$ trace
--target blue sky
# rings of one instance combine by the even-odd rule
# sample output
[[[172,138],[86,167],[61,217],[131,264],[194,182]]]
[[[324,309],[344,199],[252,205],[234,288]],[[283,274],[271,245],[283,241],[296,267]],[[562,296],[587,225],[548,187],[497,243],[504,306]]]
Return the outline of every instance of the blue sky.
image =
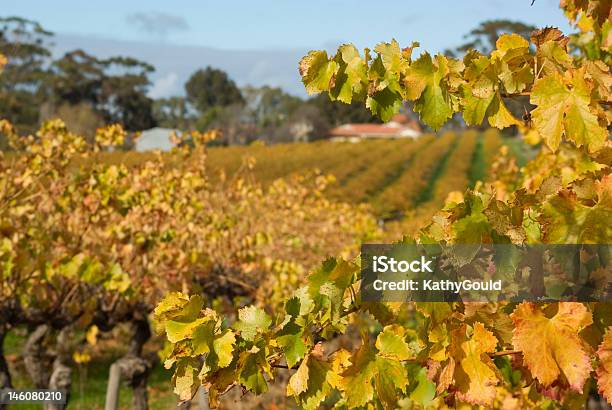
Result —
[[[60,33],[98,36],[122,40],[153,41],[231,49],[292,48],[322,47],[331,44],[351,41],[362,47],[395,37],[406,42],[417,40],[427,49],[440,50],[450,45],[453,39],[458,39],[478,22],[486,19],[501,18],[515,19],[536,25],[555,25],[568,28],[556,0],[538,0],[530,7],[531,0],[449,0],[445,1],[375,0],[254,0],[249,1],[165,0],[107,0],[103,2],[56,0],[19,0],[3,3],[2,14],[24,16],[38,21],[51,30]],[[180,27],[171,22],[166,32],[156,33],[149,31],[133,18],[140,14],[157,14],[162,22],[164,17],[181,19],[185,24]]]
[[[137,57],[147,59],[158,68],[153,80],[163,82],[159,95],[179,93],[187,71],[208,64],[227,69],[241,85],[249,84],[259,85],[265,81],[281,86],[294,93],[302,93],[295,70],[299,54],[314,48],[333,49],[343,42],[351,42],[362,48],[395,38],[403,45],[418,40],[423,48],[435,53],[461,43],[463,35],[483,20],[501,18],[523,21],[537,26],[554,25],[566,31],[571,30],[559,9],[557,0],[538,0],[531,6],[531,0],[412,0],[255,0],[249,1],[209,0],[107,0],[103,1],[35,0],[18,0],[3,3],[2,16],[16,15],[35,20],[56,34],[57,53],[79,46],[94,54],[131,53]],[[267,51],[266,61],[257,58],[255,50]],[[184,61],[169,63],[164,53]],[[210,49],[222,50],[221,54],[210,53]],[[238,65],[252,65],[250,71]],[[270,53],[280,53],[273,58]]]

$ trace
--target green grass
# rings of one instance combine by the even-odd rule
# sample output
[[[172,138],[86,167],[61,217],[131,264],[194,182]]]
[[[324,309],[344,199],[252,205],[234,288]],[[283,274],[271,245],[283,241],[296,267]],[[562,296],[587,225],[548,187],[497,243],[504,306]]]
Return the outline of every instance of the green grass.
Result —
[[[453,152],[458,146],[460,136],[454,139],[451,145],[447,151],[434,169],[430,177],[426,186],[419,194],[415,200],[413,204],[413,208],[430,201],[433,197],[435,186],[438,179],[443,175],[446,170],[448,165],[448,161],[451,156]]]
[[[95,410],[104,408],[108,374],[110,366],[118,357],[110,357],[94,358],[90,363],[73,366],[71,395],[68,409],[81,410]],[[173,392],[171,383],[172,371],[166,369],[159,363],[152,371],[149,377],[149,407],[154,410],[168,409],[176,406],[177,399]],[[32,384],[26,374],[21,361],[21,350],[25,342],[25,337],[21,336],[15,332],[9,332],[5,339],[4,347],[6,356],[9,360],[12,372],[13,384],[16,389],[29,389],[33,388]],[[120,408],[131,409],[132,390],[123,382],[120,387],[119,404]],[[34,404],[21,404],[9,407],[10,409],[23,410],[37,410],[42,409],[42,405]]]
[[[482,135],[479,135],[477,140],[476,145],[471,161],[471,166],[469,172],[469,187],[473,188],[477,181],[484,181],[487,174],[487,160],[485,157],[483,137]]]

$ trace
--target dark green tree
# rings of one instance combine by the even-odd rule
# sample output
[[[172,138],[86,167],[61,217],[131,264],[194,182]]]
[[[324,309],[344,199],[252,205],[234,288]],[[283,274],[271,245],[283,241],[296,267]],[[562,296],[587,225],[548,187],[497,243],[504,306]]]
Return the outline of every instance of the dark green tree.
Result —
[[[43,29],[41,25],[33,21],[18,17],[0,18],[0,52],[7,57],[8,62],[0,79],[0,117],[8,119],[22,132],[33,132],[37,127],[40,114],[39,110],[48,93],[45,87],[49,74],[47,68],[51,54],[48,48],[50,44],[52,33]]]
[[[155,125],[153,114],[153,100],[146,96],[150,84],[149,75],[155,69],[147,63],[128,57],[112,57],[108,59],[99,59],[80,50],[76,50],[65,54],[61,59],[53,62],[52,69],[51,86],[54,104],[59,106],[67,103],[73,105],[85,103],[90,105],[109,123],[121,123],[126,129],[134,131],[146,129]]]
[[[240,91],[236,85],[224,71],[209,66],[193,73],[185,85],[185,89],[188,101],[202,114],[212,108],[219,107],[223,107],[236,104],[243,104],[244,100]]]
[[[328,95],[320,94],[308,100],[309,104],[317,108],[318,110],[325,119],[326,123],[332,127],[347,123],[376,123],[381,121],[372,115],[370,111],[361,104],[357,102],[350,104],[345,104],[339,101],[331,101]]]

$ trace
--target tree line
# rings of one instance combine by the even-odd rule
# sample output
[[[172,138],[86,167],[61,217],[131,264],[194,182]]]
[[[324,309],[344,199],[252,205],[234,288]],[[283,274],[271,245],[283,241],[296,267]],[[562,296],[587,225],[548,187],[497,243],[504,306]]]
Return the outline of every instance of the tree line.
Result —
[[[38,22],[19,17],[0,17],[0,52],[7,57],[8,62],[0,79],[0,117],[10,120],[22,133],[33,133],[44,120],[56,117],[64,119],[71,131],[92,137],[96,129],[104,124],[119,123],[128,131],[139,131],[158,126],[182,130],[195,129],[202,131],[212,128],[220,129],[223,133],[222,143],[247,143],[256,139],[277,142],[299,139],[324,137],[329,128],[344,122],[368,122],[375,121],[367,109],[359,105],[348,106],[332,102],[324,96],[305,100],[270,86],[239,88],[226,72],[209,66],[195,71],[184,85],[184,95],[153,99],[148,94],[155,68],[146,62],[127,56],[116,56],[104,59],[92,55],[81,49],[70,51],[55,60],[51,54],[53,35]]]
[[[157,126],[181,130],[199,130],[219,129],[223,136],[219,142],[223,144],[243,144],[258,140],[272,143],[319,139],[326,136],[330,128],[348,122],[379,122],[367,108],[359,104],[345,104],[331,100],[325,94],[305,99],[286,93],[280,88],[265,86],[260,87],[248,86],[239,88],[226,72],[210,66],[196,70],[184,84],[184,94],[165,98],[153,99],[148,94],[155,68],[146,62],[127,56],[99,58],[79,49],[68,52],[55,60],[51,54],[53,34],[37,22],[19,17],[0,17],[0,52],[9,59],[0,82],[0,117],[11,121],[22,134],[32,133],[47,119],[58,117],[63,119],[71,131],[93,138],[96,129],[105,124],[119,123],[128,131],[141,131]],[[504,20],[484,21],[464,37],[466,43],[447,52],[462,56],[468,48],[477,48],[484,52],[490,51],[500,33],[511,31],[527,36],[532,27],[521,23]],[[450,123],[449,127],[460,127],[464,125],[460,119]],[[524,104],[509,108],[518,113]],[[0,148],[6,148],[6,144],[0,136]]]

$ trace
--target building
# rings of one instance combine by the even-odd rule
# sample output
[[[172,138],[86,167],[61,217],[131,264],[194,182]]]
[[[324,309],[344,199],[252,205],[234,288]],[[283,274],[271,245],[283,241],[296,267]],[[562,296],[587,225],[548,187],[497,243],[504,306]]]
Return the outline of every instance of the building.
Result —
[[[419,123],[415,120],[404,114],[397,114],[391,118],[390,122],[383,124],[364,123],[354,124],[345,124],[330,130],[328,134],[332,141],[355,141],[372,138],[416,138],[422,134],[422,129]]]
[[[135,142],[135,150],[140,152],[154,150],[170,151],[173,146],[170,140],[171,134],[177,130],[165,128],[156,127],[143,131],[139,137]]]

